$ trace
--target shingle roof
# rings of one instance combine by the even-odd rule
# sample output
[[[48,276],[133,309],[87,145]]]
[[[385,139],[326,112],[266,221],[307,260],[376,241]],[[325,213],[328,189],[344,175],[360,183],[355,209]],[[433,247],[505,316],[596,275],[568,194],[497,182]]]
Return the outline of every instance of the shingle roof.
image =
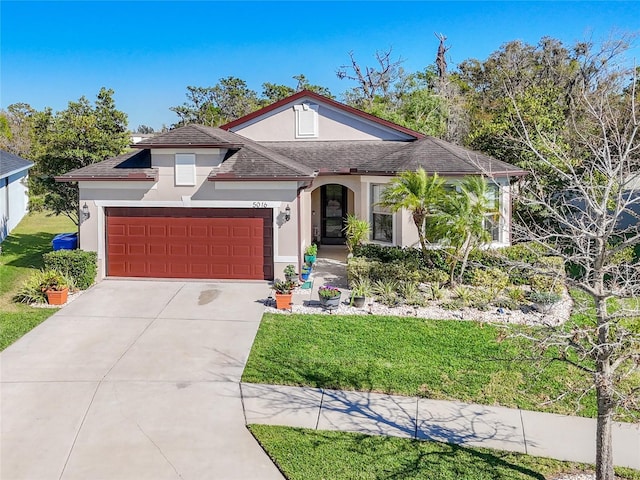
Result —
[[[322,173],[338,172],[394,174],[406,170],[414,170],[421,167],[430,173],[438,173],[442,175],[491,174],[520,175],[527,173],[514,166],[477,152],[463,148],[433,137],[427,137],[413,142],[383,141],[347,141],[261,142],[265,147],[298,161],[311,168],[318,170]]]
[[[191,124],[140,141],[132,146],[134,148],[163,148],[189,145],[190,146],[233,148],[241,147],[246,142],[244,138],[218,128],[204,126],[202,125]]]
[[[55,181],[75,181],[98,180],[122,180],[141,181],[158,180],[158,168],[151,168],[151,158],[150,149],[138,151],[132,151],[107,160],[89,165],[66,173],[57,177]]]
[[[0,178],[4,178],[8,176],[30,168],[35,164],[14,154],[4,151],[0,150]]]
[[[437,173],[444,176],[451,175],[483,174],[494,175],[510,175],[515,176],[527,174],[525,170],[481,153],[470,150],[434,137],[425,137],[425,138],[409,143],[391,154],[379,157],[366,165],[370,171],[391,172],[398,172],[417,169],[421,167],[429,173]]]
[[[374,141],[310,141],[298,142],[294,141],[282,142],[259,142],[265,147],[286,156],[322,173],[329,172],[347,172],[351,169],[361,167],[376,158],[394,152],[411,142],[372,140]]]
[[[220,167],[211,173],[208,180],[218,180],[226,178],[278,178],[295,177],[311,178],[315,176],[314,169],[287,156],[283,155],[256,142],[249,140],[239,150],[230,150]]]

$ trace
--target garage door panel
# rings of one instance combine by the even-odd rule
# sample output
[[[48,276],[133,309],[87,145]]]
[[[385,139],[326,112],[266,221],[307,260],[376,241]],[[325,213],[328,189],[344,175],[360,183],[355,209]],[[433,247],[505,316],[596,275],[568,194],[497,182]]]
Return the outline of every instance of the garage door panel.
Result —
[[[206,225],[203,225],[199,226],[190,226],[189,229],[189,234],[192,239],[195,238],[205,238],[205,239],[209,236],[209,232],[207,227]]]
[[[148,254],[154,256],[165,256],[167,253],[167,249],[165,244],[161,244],[155,243],[153,244],[149,244]]]
[[[174,256],[187,256],[188,254],[188,246],[184,244],[170,244],[169,247],[169,255]]]
[[[150,225],[149,228],[149,235],[153,237],[165,237],[167,234],[167,229],[165,225]]]
[[[189,245],[189,252],[190,256],[204,256],[204,257],[208,256],[209,252],[209,246],[207,245]]]
[[[272,211],[265,209],[186,209],[160,208],[114,208],[107,208],[107,274],[111,276],[126,276],[188,278],[269,279],[273,279]]]
[[[127,231],[126,234],[128,236],[135,236],[146,237],[147,235],[146,227],[143,225],[128,225]]]

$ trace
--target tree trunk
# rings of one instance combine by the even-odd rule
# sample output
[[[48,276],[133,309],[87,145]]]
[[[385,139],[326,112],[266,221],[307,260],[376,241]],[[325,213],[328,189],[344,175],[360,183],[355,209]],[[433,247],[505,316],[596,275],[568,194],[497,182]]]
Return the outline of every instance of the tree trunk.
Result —
[[[471,251],[471,234],[469,233],[466,238],[462,248],[464,253],[463,256],[460,273],[459,278],[459,282],[462,283],[463,275],[466,268],[468,262],[468,258]]]
[[[596,302],[596,312],[598,323],[598,344],[600,349],[597,360],[595,381],[597,400],[596,460],[596,480],[614,480],[612,433],[613,414],[615,405],[613,382],[610,360],[610,348],[608,344],[609,329],[606,319],[606,301],[599,298]]]

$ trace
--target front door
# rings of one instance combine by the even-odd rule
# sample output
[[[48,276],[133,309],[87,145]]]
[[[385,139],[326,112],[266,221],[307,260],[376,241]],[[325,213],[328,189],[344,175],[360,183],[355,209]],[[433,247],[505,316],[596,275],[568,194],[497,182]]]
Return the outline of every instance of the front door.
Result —
[[[345,239],[343,229],[345,220],[347,213],[347,188],[341,185],[333,184],[330,184],[321,186],[321,203],[322,207],[321,244],[345,244]]]

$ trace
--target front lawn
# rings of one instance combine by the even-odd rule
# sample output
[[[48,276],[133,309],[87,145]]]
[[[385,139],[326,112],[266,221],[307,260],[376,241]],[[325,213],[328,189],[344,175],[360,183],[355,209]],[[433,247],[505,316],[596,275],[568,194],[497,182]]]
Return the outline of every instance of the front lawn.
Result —
[[[0,351],[54,313],[55,309],[37,309],[21,304],[14,303],[12,299],[25,279],[33,272],[43,267],[42,254],[52,250],[51,242],[54,236],[59,233],[76,231],[77,227],[67,217],[50,215],[46,213],[36,213],[27,215],[7,238],[1,243],[2,251],[0,259]]]
[[[478,403],[593,417],[596,413],[594,395],[587,395],[577,407],[577,394],[567,394],[558,402],[548,402],[564,393],[568,384],[573,387],[588,385],[589,378],[577,369],[561,362],[551,362],[543,368],[528,359],[536,354],[527,340],[506,338],[504,328],[468,321],[437,321],[410,317],[265,314],[255,340],[243,377],[245,382],[309,386],[350,390],[371,391]]]
[[[388,437],[371,436],[340,432],[316,431],[286,427],[251,425],[250,430],[268,454],[288,479],[364,480],[371,479],[490,480],[525,480],[553,478],[562,473],[585,471],[589,466],[518,454],[478,448],[468,448],[448,444]],[[640,480],[640,472],[627,469],[616,469],[617,474],[623,478]]]

